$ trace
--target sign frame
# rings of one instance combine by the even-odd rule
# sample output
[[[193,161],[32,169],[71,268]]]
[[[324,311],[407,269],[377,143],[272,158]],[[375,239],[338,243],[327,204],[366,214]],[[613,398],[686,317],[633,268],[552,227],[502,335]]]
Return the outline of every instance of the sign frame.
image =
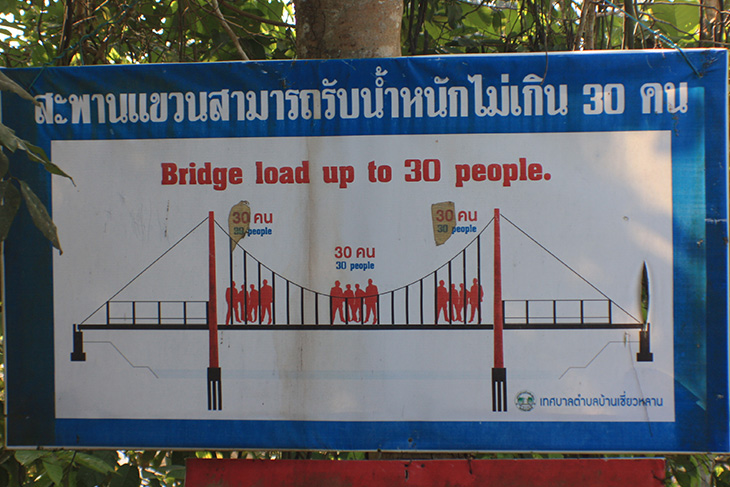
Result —
[[[304,61],[26,69],[9,71],[10,76],[38,95],[45,107],[35,113],[26,103],[9,96],[3,98],[3,119],[23,137],[44,148],[53,157],[51,140],[219,139],[241,137],[343,137],[364,135],[503,134],[635,131],[663,130],[672,133],[674,282],[683,284],[674,289],[674,385],[675,421],[652,422],[535,422],[396,420],[257,420],[89,418],[57,418],[54,329],[54,253],[23,212],[18,216],[4,249],[5,269],[5,315],[8,444],[13,447],[243,448],[256,449],[445,451],[602,451],[653,452],[730,451],[728,402],[727,107],[727,51],[702,49],[682,51],[650,51],[435,57],[364,60]],[[383,72],[397,73],[407,86],[426,86],[443,73],[446,65],[454,76],[480,72],[496,86],[538,71],[550,86],[568,86],[566,115],[527,118],[514,113],[503,116],[477,115],[482,100],[469,98],[469,116],[440,116],[436,104],[427,123],[414,123],[414,119],[323,117],[315,123],[302,117],[259,123],[242,120],[230,123],[206,123],[191,120],[162,123],[82,123],[88,113],[71,108],[70,97],[101,91],[111,94],[126,93],[133,88],[155,94],[172,82],[181,93],[218,89],[274,87],[276,82],[302,90],[314,81],[338,79],[348,87],[376,85]],[[29,182],[47,206],[52,202],[52,180],[39,168],[12,158],[12,174]],[[661,110],[639,96],[640,89],[654,80],[664,89],[669,82],[675,99]],[[623,112],[606,113],[617,109],[617,86],[627,91]],[[209,370],[208,382],[221,380]]]

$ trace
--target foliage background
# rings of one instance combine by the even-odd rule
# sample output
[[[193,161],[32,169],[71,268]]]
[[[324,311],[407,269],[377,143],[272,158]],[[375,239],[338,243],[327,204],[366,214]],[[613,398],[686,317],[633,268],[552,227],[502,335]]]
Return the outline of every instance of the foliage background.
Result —
[[[0,0],[0,66],[11,68],[100,64],[222,61],[249,59],[293,59],[296,55],[295,10],[291,0]],[[719,0],[404,0],[401,43],[402,55],[655,48],[728,47],[730,13]],[[3,446],[0,450],[0,486],[105,486],[116,487],[181,485],[184,477],[184,462],[186,457],[363,459],[381,457],[380,453],[312,452],[54,451],[12,451]],[[730,486],[730,457],[707,455],[670,455],[667,460],[667,484],[683,486]],[[0,151],[0,188],[23,187],[7,170],[6,157]],[[65,175],[41,154],[28,150],[29,162],[39,162],[56,174]],[[17,141],[0,127],[0,144],[7,150],[17,150]],[[0,194],[0,228],[6,223],[9,197],[4,192]],[[0,368],[0,400],[4,401],[4,369]],[[56,231],[45,222],[44,234],[51,240]],[[481,455],[477,458],[497,458],[505,455]],[[33,95],[32,86],[23,87]],[[0,231],[0,242],[7,236]]]

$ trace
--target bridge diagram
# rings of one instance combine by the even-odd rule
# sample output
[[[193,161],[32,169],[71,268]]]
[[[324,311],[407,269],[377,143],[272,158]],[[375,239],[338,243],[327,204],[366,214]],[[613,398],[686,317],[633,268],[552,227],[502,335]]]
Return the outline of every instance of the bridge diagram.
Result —
[[[354,287],[336,280],[331,290],[315,290],[294,282],[248,252],[240,240],[229,255],[229,277],[221,281],[216,274],[216,233],[224,233],[224,238],[231,239],[227,231],[217,223],[213,211],[182,238],[208,227],[208,299],[171,301],[109,299],[84,320],[73,325],[73,347],[71,361],[85,362],[84,335],[103,330],[142,332],[146,330],[183,331],[207,331],[209,339],[209,366],[207,370],[208,409],[214,411],[223,409],[222,379],[218,336],[220,331],[292,330],[296,331],[441,330],[482,330],[493,339],[492,412],[506,412],[508,408],[507,383],[503,338],[505,332],[538,330],[545,331],[571,330],[585,332],[593,330],[617,330],[632,331],[638,335],[640,347],[636,357],[636,362],[649,362],[653,360],[650,344],[650,324],[634,316],[502,214],[499,209],[494,209],[494,216],[460,252],[431,272],[414,281],[393,289],[379,290],[372,278]],[[601,297],[585,299],[514,299],[502,294],[502,258],[501,229],[504,224],[511,226]],[[219,288],[226,296],[225,309],[218,309]],[[485,298],[492,301],[492,316],[485,316]],[[240,290],[235,286],[234,273],[240,283]]]

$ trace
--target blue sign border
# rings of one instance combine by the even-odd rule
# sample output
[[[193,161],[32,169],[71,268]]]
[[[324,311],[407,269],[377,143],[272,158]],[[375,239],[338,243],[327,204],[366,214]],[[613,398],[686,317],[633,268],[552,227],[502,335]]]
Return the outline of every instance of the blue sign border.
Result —
[[[169,91],[171,85],[181,92],[215,89],[258,90],[265,86],[310,88],[322,80],[338,80],[341,86],[374,87],[378,68],[408,86],[427,86],[434,77],[447,73],[480,73],[493,84],[506,72],[515,80],[538,73],[547,85],[569,84],[569,115],[554,117],[436,117],[425,120],[384,118],[267,120],[258,122],[126,124],[36,124],[31,106],[13,96],[3,96],[3,120],[21,136],[50,151],[50,139],[120,139],[385,134],[574,132],[672,130],[674,222],[675,384],[676,421],[671,423],[387,422],[140,420],[84,420],[56,419],[54,409],[52,249],[35,229],[25,209],[20,212],[5,246],[7,434],[9,446],[298,449],[328,450],[593,451],[729,451],[728,352],[727,51],[706,49],[683,51],[642,51],[434,57],[385,59],[79,67],[11,70],[5,72],[35,94],[60,93],[113,93]],[[585,116],[580,109],[587,99],[580,88],[587,84],[620,83],[633,92],[648,81],[687,83],[691,109],[686,113],[644,114],[639,104],[627,104],[623,114]],[[50,177],[38,166],[18,161],[16,154],[11,160],[13,174],[28,181],[47,205],[50,201]]]

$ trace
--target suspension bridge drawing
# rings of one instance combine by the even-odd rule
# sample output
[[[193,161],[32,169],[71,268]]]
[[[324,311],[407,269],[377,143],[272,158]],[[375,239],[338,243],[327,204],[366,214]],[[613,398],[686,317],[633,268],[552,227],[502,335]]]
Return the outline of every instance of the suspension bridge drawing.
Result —
[[[70,356],[72,362],[86,362],[85,336],[100,331],[144,332],[152,330],[169,332],[206,331],[208,336],[207,401],[208,411],[223,410],[223,375],[220,360],[219,332],[224,331],[343,331],[468,330],[484,332],[485,342],[492,341],[493,361],[491,372],[491,412],[500,413],[508,411],[508,378],[504,342],[504,333],[537,330],[545,332],[568,330],[587,332],[602,330],[617,330],[638,335],[639,349],[635,356],[635,362],[650,362],[654,359],[650,344],[650,322],[636,317],[501,213],[499,209],[494,209],[493,217],[464,248],[442,265],[416,280],[392,289],[379,289],[376,281],[365,272],[360,283],[351,284],[337,278],[330,289],[312,289],[274,270],[272,263],[260,261],[246,249],[246,240],[235,240],[216,220],[213,211],[178,242],[197,231],[207,228],[208,295],[196,300],[114,300],[120,291],[101,305],[83,321],[73,324],[73,349]],[[551,299],[503,295],[503,258],[502,229],[506,223],[589,288],[596,297],[555,298]],[[217,276],[216,233],[234,243],[228,257],[229,276]],[[219,306],[219,295],[225,295],[225,310]],[[487,316],[487,300],[491,301],[491,316]]]

